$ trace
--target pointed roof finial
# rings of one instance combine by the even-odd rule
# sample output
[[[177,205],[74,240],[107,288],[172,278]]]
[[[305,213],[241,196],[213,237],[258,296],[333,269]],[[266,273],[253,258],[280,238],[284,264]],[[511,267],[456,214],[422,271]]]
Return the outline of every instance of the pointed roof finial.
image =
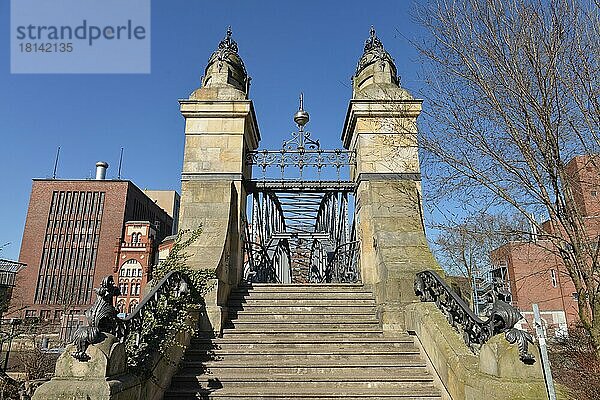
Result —
[[[377,37],[375,29],[373,25],[371,25],[369,38],[365,41],[365,45],[364,50],[365,53],[374,49],[379,49],[383,50],[383,45],[379,38]]]
[[[299,102],[299,111],[303,111],[303,92],[300,93]]]
[[[238,48],[237,44],[232,38],[232,31],[231,26],[228,26],[226,33],[226,37],[222,40],[221,41],[218,46],[218,50],[224,50],[229,52],[236,53],[238,52]]]
[[[377,37],[375,29],[373,24],[370,29],[370,33],[369,37],[365,42],[363,55],[362,56],[358,63],[356,72],[354,76],[358,76],[361,71],[367,66],[375,62],[383,62],[387,61],[393,65],[393,59],[385,49],[381,40]]]

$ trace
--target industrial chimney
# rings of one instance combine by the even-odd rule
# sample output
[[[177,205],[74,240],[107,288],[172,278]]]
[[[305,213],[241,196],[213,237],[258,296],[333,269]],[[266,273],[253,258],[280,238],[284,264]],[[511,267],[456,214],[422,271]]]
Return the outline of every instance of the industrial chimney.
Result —
[[[106,171],[109,165],[106,162],[100,161],[96,163],[96,175],[95,179],[98,180],[104,180],[106,176]]]

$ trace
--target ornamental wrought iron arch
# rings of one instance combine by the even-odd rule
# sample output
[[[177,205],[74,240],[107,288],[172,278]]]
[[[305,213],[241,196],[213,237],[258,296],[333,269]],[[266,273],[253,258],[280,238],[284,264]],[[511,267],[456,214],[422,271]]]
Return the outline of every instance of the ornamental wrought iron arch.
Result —
[[[354,152],[342,149],[322,149],[319,140],[314,139],[305,127],[309,120],[309,113],[304,110],[303,97],[301,93],[299,109],[293,117],[298,129],[276,150],[257,150],[246,154],[246,163],[259,176],[245,184],[249,194],[247,219],[244,240],[245,280],[252,282],[285,283],[355,282],[360,280],[358,265],[358,242],[354,233],[354,205],[352,200],[355,190],[355,183],[349,180],[349,170],[355,163]]]

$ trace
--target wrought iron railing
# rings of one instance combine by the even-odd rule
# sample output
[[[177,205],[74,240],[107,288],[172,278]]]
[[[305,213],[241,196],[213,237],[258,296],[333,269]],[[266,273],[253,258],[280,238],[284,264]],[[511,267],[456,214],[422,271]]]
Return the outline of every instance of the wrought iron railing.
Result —
[[[284,179],[286,170],[293,168],[298,170],[298,179],[303,181],[305,168],[313,169],[317,176],[317,180],[321,180],[321,174],[324,170],[328,172],[333,169],[336,174],[337,180],[341,181],[342,168],[349,170],[351,166],[355,164],[355,153],[349,150],[337,149],[328,150],[322,149],[319,141],[312,138],[310,133],[304,129],[309,120],[309,114],[303,108],[303,97],[301,93],[300,98],[299,111],[293,116],[299,130],[292,133],[292,137],[284,141],[281,148],[276,150],[261,150],[248,152],[245,159],[246,165],[259,167],[262,174],[262,180],[266,179],[270,168],[279,169],[281,179]]]
[[[285,275],[290,273],[289,266],[290,254],[290,250],[286,240],[279,240],[270,256],[269,251],[263,244],[245,241],[245,254],[244,279],[248,282],[275,283],[283,283]]]
[[[90,309],[85,312],[88,321],[87,325],[79,327],[75,332],[72,339],[78,349],[71,355],[79,361],[88,361],[90,357],[86,352],[89,346],[101,342],[104,336],[102,333],[114,334],[121,342],[125,342],[131,335],[138,335],[135,339],[136,344],[139,344],[139,333],[146,317],[155,313],[160,303],[168,302],[170,298],[177,298],[189,292],[189,283],[185,275],[178,271],[172,271],[165,275],[142,300],[138,306],[125,318],[118,318],[114,303],[114,297],[119,296],[119,289],[114,285],[114,281],[111,275],[104,278],[99,288],[94,289],[97,295],[97,299]]]
[[[353,283],[360,282],[360,275],[358,267],[359,246],[360,242],[356,239],[355,241],[342,244],[336,248],[332,258],[327,265],[327,282],[346,283]]]
[[[315,240],[311,251],[313,260],[311,267],[309,281],[313,283],[353,283],[360,282],[359,264],[358,260],[359,256],[359,241],[348,242],[338,246],[333,252],[327,253],[319,240]],[[328,259],[325,264],[314,258],[320,258],[324,257]]]
[[[457,294],[433,271],[424,271],[417,274],[414,284],[415,294],[424,302],[434,302],[446,317],[450,325],[461,334],[466,345],[475,353],[479,350],[480,346],[487,342],[490,338],[498,334],[504,333],[507,341],[512,344],[517,343],[519,351],[520,360],[527,364],[533,364],[535,360],[534,356],[528,352],[528,344],[533,342],[532,336],[528,333],[514,327],[517,322],[523,318],[517,309],[502,300],[495,299],[488,311],[488,318],[483,320],[476,316],[465,301]]]
[[[119,338],[121,342],[125,341],[129,335],[136,335],[136,344],[139,344],[139,334],[142,330],[142,325],[146,317],[155,313],[159,302],[166,301],[172,294],[176,297],[189,293],[189,283],[185,275],[178,271],[171,271],[164,276],[129,314],[125,318],[119,319],[115,335]]]

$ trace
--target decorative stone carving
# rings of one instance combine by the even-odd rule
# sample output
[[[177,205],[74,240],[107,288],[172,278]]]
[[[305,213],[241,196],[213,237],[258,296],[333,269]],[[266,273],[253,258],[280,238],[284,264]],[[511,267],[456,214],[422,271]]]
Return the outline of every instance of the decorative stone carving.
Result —
[[[417,274],[414,283],[415,294],[424,302],[434,302],[446,317],[448,321],[462,336],[465,344],[475,353],[479,346],[485,343],[493,336],[504,332],[507,341],[512,344],[517,343],[519,351],[520,360],[526,364],[533,364],[535,360],[534,356],[528,352],[528,344],[533,342],[532,336],[528,333],[514,327],[517,322],[523,318],[517,309],[504,301],[494,298],[492,305],[487,312],[488,318],[483,320],[476,316],[467,304],[433,271],[424,271]]]
[[[88,326],[80,326],[73,335],[73,341],[78,350],[71,355],[81,362],[88,361],[90,357],[86,352],[89,345],[99,343],[103,337],[101,332],[114,334],[117,329],[117,312],[114,306],[113,298],[120,294],[119,288],[114,285],[114,281],[112,275],[108,275],[102,280],[100,288],[94,288],[97,296],[95,303],[85,313],[88,320]]]
[[[376,34],[374,27],[371,27],[369,38],[365,41],[364,52],[358,63],[355,75],[357,77],[365,67],[378,61],[382,67],[388,61],[393,67],[394,63],[394,60],[384,48],[383,44]]]

